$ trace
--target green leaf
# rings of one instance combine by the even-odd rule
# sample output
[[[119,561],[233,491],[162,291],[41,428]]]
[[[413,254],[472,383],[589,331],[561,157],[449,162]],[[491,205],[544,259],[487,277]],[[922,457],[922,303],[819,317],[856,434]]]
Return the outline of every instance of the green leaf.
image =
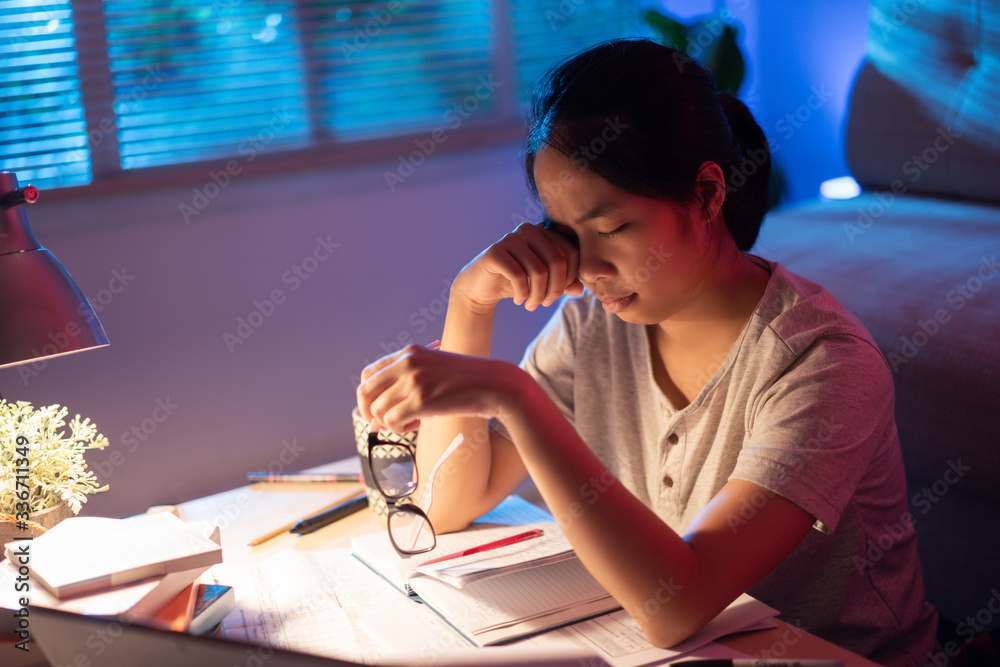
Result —
[[[644,18],[648,24],[660,33],[661,37],[661,43],[676,49],[682,52],[685,52],[687,40],[687,28],[682,24],[676,20],[656,10],[650,10],[645,13]]]
[[[737,31],[733,25],[727,24],[711,48],[707,63],[716,78],[716,85],[719,90],[726,90],[736,95],[741,85],[745,75],[745,65],[744,60],[736,40]]]

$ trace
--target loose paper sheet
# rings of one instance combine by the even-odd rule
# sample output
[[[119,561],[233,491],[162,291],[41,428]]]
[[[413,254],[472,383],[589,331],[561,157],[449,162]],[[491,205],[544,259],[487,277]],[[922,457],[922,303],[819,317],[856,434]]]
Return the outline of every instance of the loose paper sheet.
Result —
[[[469,643],[424,606],[404,596],[352,556],[346,548],[319,552],[285,551],[257,564],[223,565],[215,569],[216,582],[233,586],[237,594],[236,609],[223,622],[223,632],[226,637],[313,654],[371,664],[383,661],[402,646],[413,655],[415,651],[439,653],[450,648],[469,648]],[[409,643],[405,631],[420,639],[418,644]]]

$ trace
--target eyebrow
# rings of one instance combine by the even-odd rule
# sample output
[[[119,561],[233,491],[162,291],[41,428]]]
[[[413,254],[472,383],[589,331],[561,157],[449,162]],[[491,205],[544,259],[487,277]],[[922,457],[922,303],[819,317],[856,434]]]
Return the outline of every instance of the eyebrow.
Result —
[[[596,218],[605,217],[620,210],[620,206],[610,203],[598,203],[578,218],[573,224],[580,225],[588,221]],[[544,216],[546,221],[556,224],[564,224],[552,219],[546,211]]]

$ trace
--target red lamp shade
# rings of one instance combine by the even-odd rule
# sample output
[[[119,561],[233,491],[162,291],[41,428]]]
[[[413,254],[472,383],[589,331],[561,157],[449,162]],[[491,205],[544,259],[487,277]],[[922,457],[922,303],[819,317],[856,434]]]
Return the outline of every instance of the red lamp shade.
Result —
[[[109,344],[108,338],[92,307],[72,278],[50,251],[41,247],[29,228],[22,205],[37,200],[37,190],[31,186],[19,188],[16,176],[9,172],[0,172],[0,322],[0,369],[42,358],[59,356]]]

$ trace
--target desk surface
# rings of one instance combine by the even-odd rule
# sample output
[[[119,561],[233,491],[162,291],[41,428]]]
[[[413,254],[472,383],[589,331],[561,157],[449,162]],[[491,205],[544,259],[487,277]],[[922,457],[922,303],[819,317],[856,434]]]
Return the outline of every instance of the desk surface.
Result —
[[[351,538],[383,529],[377,518],[368,511],[360,512],[313,533],[299,536],[285,532],[255,547],[248,546],[249,542],[296,518],[302,517],[359,488],[357,484],[332,484],[319,487],[300,486],[279,488],[274,485],[246,486],[180,504],[178,508],[181,518],[190,521],[209,521],[221,526],[225,563],[258,562],[284,550],[320,550],[349,547]],[[725,637],[719,642],[756,658],[784,659],[793,658],[815,658],[838,659],[847,667],[870,667],[875,663],[794,627],[778,621],[778,628],[742,633]],[[357,460],[346,460],[318,468],[323,471],[356,471]],[[34,651],[32,656],[22,655],[16,665],[45,665],[44,661],[39,663],[40,654]]]
[[[248,542],[273,528],[330,502],[335,495],[348,493],[360,486],[351,484],[328,485],[336,490],[317,492],[300,490],[278,491],[273,485],[267,491],[261,487],[243,487],[179,505],[179,510],[183,519],[217,521],[223,526],[224,550],[227,561],[259,561],[285,549],[317,550],[349,547],[351,538],[382,529],[378,519],[368,511],[358,513],[311,534],[300,536],[284,533],[256,547],[247,546]],[[875,663],[793,626],[778,621],[778,628],[736,634],[722,639],[721,643],[757,658],[815,658],[838,659],[847,667],[877,667]],[[324,471],[357,471],[357,460],[346,460],[316,469]]]

